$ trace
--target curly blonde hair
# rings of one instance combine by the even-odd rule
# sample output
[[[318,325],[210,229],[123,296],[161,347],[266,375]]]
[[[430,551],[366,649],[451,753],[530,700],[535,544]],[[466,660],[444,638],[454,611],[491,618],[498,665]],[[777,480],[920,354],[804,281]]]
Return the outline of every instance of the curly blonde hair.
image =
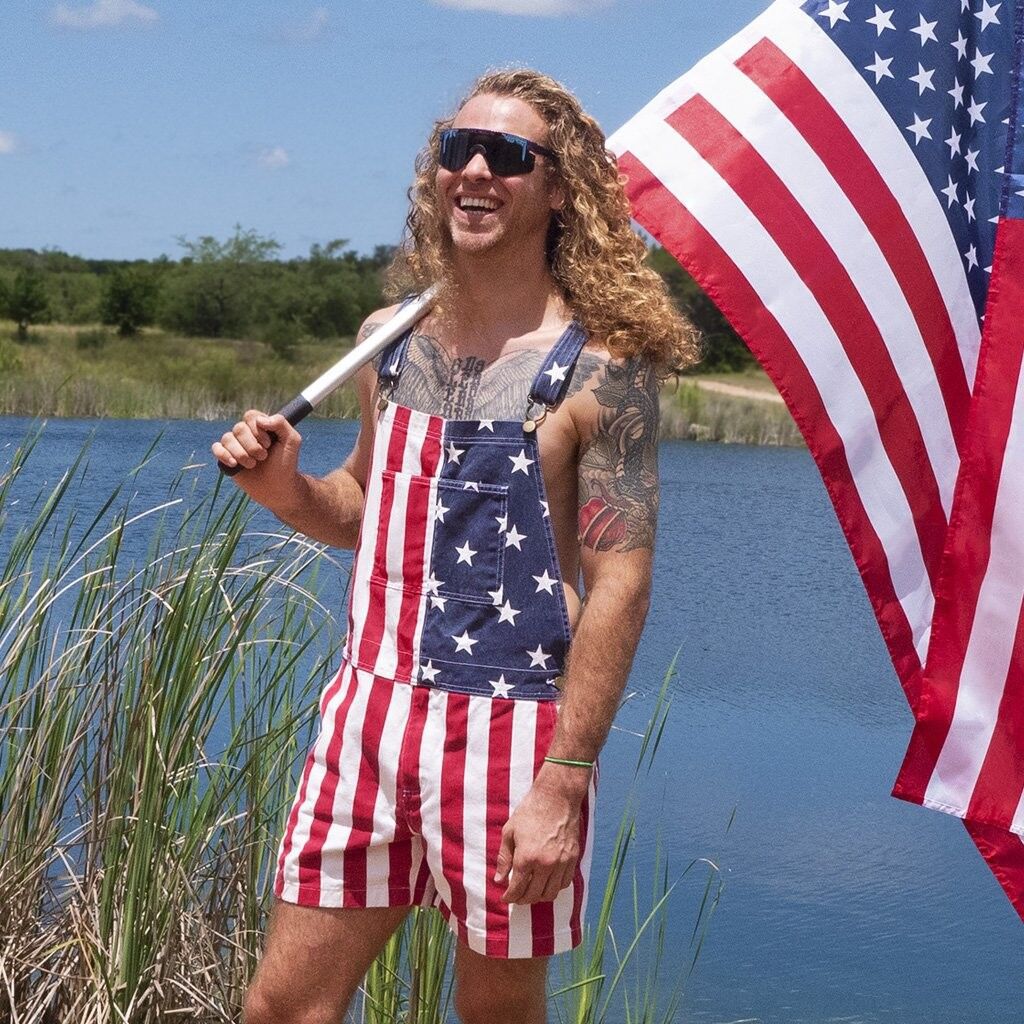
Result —
[[[578,100],[555,79],[530,69],[488,71],[476,80],[456,111],[473,97],[484,94],[518,98],[533,107],[549,127],[547,146],[557,154],[557,161],[544,161],[547,171],[566,193],[566,204],[553,215],[546,241],[549,269],[580,323],[614,355],[623,357],[644,356],[664,373],[685,369],[700,359],[700,338],[696,327],[674,307],[660,275],[645,265],[646,247],[630,224],[630,207],[614,156],[605,148],[605,137],[598,123],[583,110]],[[440,133],[454,122],[455,113],[436,122],[426,147],[417,156],[404,237],[388,276],[388,292],[394,296],[447,280],[451,240],[446,219],[436,200],[435,182]]]

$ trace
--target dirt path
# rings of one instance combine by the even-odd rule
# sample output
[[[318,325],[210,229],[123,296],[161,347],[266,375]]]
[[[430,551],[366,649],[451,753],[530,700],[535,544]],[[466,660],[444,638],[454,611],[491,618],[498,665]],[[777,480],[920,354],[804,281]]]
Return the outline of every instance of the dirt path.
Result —
[[[774,392],[763,391],[723,382],[695,378],[691,378],[698,387],[705,390],[735,397],[784,404],[781,396]]]

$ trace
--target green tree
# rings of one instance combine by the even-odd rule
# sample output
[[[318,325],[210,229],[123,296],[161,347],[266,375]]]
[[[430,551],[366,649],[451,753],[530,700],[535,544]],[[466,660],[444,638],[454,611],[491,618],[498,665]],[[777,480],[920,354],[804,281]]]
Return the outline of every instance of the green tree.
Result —
[[[135,335],[140,328],[154,322],[157,297],[157,283],[150,273],[134,268],[123,268],[115,271],[106,277],[101,304],[101,319],[104,324],[116,326],[120,335],[126,337]]]
[[[37,271],[31,268],[23,268],[17,272],[11,285],[6,289],[3,298],[5,316],[16,322],[18,338],[24,341],[28,336],[28,330],[31,325],[48,322],[50,318],[50,306],[43,276]]]

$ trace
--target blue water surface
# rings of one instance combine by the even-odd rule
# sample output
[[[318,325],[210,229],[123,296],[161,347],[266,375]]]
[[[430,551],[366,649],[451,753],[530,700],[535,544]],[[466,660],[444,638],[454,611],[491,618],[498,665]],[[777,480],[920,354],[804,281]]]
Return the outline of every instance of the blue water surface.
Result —
[[[637,857],[644,892],[659,851],[676,879],[663,974],[683,976],[692,958],[691,934],[707,872],[683,870],[698,857],[714,861],[725,884],[695,971],[687,982],[681,1019],[708,1024],[743,1022],[878,1024],[998,1024],[1019,1017],[1024,987],[1024,949],[1019,921],[958,820],[892,800],[888,794],[909,737],[911,718],[817,472],[807,452],[664,442],[661,448],[663,495],[652,608],[628,688],[630,694],[603,756],[595,878],[601,880],[633,774],[639,739],[666,670],[679,652],[667,727],[651,775],[642,777],[639,795]],[[6,538],[30,514],[29,497],[46,482],[54,483],[90,436],[92,445],[85,485],[74,500],[83,518],[118,484],[160,435],[154,458],[130,483],[137,509],[164,501],[168,483],[183,466],[202,490],[216,475],[207,446],[227,425],[184,421],[62,421],[47,424],[5,528]],[[303,466],[315,474],[336,466],[351,448],[356,424],[316,420],[304,424]],[[5,418],[0,468],[31,425],[26,419]],[[344,572],[337,571],[321,598],[342,609]],[[631,909],[623,904],[614,917],[618,934],[630,933]],[[256,525],[273,529],[273,517],[259,509]]]

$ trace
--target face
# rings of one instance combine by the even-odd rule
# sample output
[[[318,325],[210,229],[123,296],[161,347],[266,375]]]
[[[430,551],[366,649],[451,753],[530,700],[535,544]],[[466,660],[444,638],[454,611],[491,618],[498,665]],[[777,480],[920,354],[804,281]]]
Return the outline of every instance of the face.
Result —
[[[546,157],[537,154],[533,171],[524,175],[499,177],[491,173],[483,154],[475,153],[461,171],[452,172],[438,167],[436,178],[437,201],[446,216],[454,248],[462,253],[481,252],[507,246],[521,247],[537,243],[542,250],[552,212],[562,207],[562,191],[548,184]],[[541,116],[527,103],[516,98],[484,94],[473,97],[459,111],[452,126],[484,129],[515,134],[542,145],[548,143],[548,130]],[[492,210],[463,209],[463,200],[469,198],[488,200]]]

